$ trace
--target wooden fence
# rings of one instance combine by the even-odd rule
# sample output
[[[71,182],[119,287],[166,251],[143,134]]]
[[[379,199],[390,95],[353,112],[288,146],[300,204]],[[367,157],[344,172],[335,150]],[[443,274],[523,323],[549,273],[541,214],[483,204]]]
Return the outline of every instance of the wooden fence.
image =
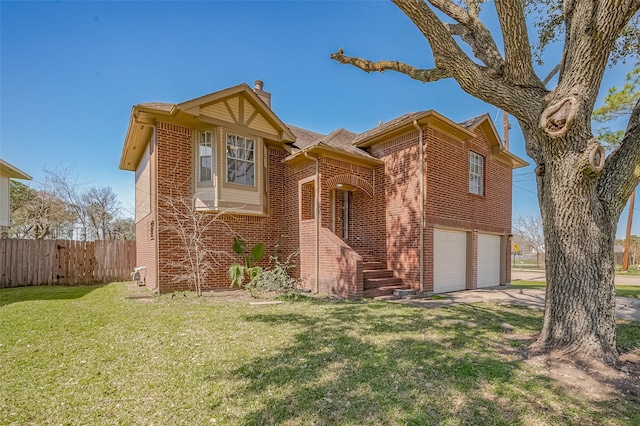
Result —
[[[135,241],[100,241],[38,240],[0,239],[0,288],[36,285],[66,285],[89,284],[98,282],[121,281],[130,280],[130,275],[136,265],[136,250]]]

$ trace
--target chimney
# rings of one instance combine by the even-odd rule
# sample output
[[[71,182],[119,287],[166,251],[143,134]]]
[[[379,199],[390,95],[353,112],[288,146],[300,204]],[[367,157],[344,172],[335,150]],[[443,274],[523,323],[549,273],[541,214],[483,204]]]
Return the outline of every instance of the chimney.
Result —
[[[253,91],[260,97],[269,108],[271,108],[271,93],[267,92],[263,90],[264,85],[263,81],[259,80],[256,80],[255,83]]]

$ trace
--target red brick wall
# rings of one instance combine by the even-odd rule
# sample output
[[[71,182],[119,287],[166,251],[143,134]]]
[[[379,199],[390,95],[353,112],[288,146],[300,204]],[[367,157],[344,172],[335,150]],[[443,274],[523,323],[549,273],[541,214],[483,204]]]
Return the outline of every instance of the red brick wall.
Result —
[[[489,144],[481,130],[477,128],[475,137],[465,142],[460,142],[432,128],[425,128],[424,135],[425,175],[424,290],[433,291],[433,229],[438,226],[508,235],[511,227],[511,187],[512,169],[491,156]],[[419,223],[420,217],[419,192],[418,131],[413,131],[394,139],[376,144],[371,149],[371,153],[385,162],[384,173],[379,179],[376,174],[376,185],[384,188],[385,197],[378,201],[386,207],[386,220],[374,222],[373,227],[378,235],[386,235],[387,264],[404,283],[415,289],[419,289]],[[485,157],[484,170],[484,196],[469,194],[469,150],[479,153]],[[475,288],[476,277],[475,253],[477,249],[477,237],[471,246],[470,285]],[[510,280],[510,259],[507,255],[507,281]]]
[[[232,253],[233,234],[241,236],[250,248],[260,241],[267,246],[261,265],[268,266],[269,256],[277,254],[286,257],[297,244],[296,238],[291,241],[284,216],[285,208],[287,215],[292,214],[297,218],[297,206],[291,204],[291,197],[284,197],[284,166],[281,161],[287,153],[283,149],[269,148],[268,216],[257,216],[230,214],[221,215],[204,235],[219,254],[216,258],[214,270],[208,274],[204,290],[223,289],[229,288],[228,269],[233,263],[239,263],[243,260],[236,254],[232,260],[227,256]],[[176,194],[191,197],[193,189],[192,170],[192,129],[169,123],[157,122],[158,186],[159,205],[158,232],[159,292],[164,293],[175,291],[193,290],[186,279],[178,279],[185,271],[175,264],[185,253],[178,234],[171,229],[175,210],[169,207],[166,200]],[[188,213],[187,209],[181,208],[182,213]],[[195,212],[200,215],[213,213]]]
[[[363,285],[363,266],[362,257],[352,248],[328,229],[323,227],[320,231],[319,251],[320,255],[319,280],[318,292],[325,294],[332,294],[346,298],[358,298],[362,297]]]
[[[328,158],[320,158],[321,262],[320,291],[356,298],[361,290],[361,255],[385,261],[407,285],[419,288],[419,191],[418,132],[414,131],[390,141],[377,144],[370,151],[386,163],[373,170]],[[488,143],[478,129],[476,137],[464,143],[447,140],[446,136],[432,129],[425,129],[426,176],[425,229],[425,291],[433,287],[433,228],[442,226],[508,235],[510,231],[511,205],[511,169],[490,156]],[[223,223],[206,234],[213,246],[226,253],[231,253],[232,233],[240,234],[250,246],[258,242],[265,242],[267,249],[263,265],[267,264],[269,255],[277,254],[282,257],[299,250],[299,266],[293,273],[304,279],[306,288],[315,289],[315,219],[300,221],[300,181],[315,176],[315,161],[307,161],[296,167],[281,163],[287,152],[276,148],[269,148],[268,216],[225,215]],[[173,189],[192,195],[192,129],[159,121],[157,127],[158,195],[167,197]],[[351,193],[351,209],[348,240],[344,243],[329,231],[331,224],[332,193],[337,187],[322,184],[339,175],[354,175],[371,185],[371,194],[361,190]],[[159,292],[189,289],[186,282],[172,279],[180,272],[171,264],[182,250],[166,226],[162,226],[162,216],[157,219],[158,236]],[[478,196],[468,193],[469,149],[485,156],[485,196]],[[228,288],[227,269],[234,262],[223,256],[208,278],[206,289]],[[336,234],[341,235],[342,227],[336,219]],[[352,278],[348,278],[346,271],[353,271]],[[141,233],[147,224],[140,223]],[[507,268],[511,259],[507,256]],[[160,200],[159,205],[166,208]]]
[[[476,137],[464,143],[448,141],[446,136],[434,129],[427,129],[425,133],[426,145],[425,149],[426,161],[426,213],[428,222],[433,224],[509,235],[511,224],[511,183],[512,169],[491,156],[488,143],[480,129],[476,129]],[[485,156],[484,171],[484,197],[469,193],[469,154],[470,150]]]
[[[386,247],[387,265],[406,284],[414,288],[419,287],[419,186],[418,137],[418,132],[415,131],[391,140],[374,145],[371,149],[371,153],[385,162],[384,169],[384,176],[380,179],[376,176],[376,191],[380,188],[380,192],[384,191],[384,203],[380,204],[386,206],[386,218],[378,222],[377,231],[382,235],[386,235]]]

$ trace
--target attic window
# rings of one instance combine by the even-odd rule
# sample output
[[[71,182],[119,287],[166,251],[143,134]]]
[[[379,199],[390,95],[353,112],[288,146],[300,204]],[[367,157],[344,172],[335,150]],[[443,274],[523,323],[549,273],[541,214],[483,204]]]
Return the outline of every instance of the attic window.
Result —
[[[227,134],[226,141],[226,148],[227,182],[237,184],[251,186],[255,186],[255,140],[235,135]]]

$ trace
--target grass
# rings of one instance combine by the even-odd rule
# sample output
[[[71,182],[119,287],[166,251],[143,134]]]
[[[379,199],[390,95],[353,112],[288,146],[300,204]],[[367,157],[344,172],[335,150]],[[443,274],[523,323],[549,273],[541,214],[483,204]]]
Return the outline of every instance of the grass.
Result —
[[[340,302],[312,299],[273,305],[251,306],[246,302],[225,303],[186,294],[158,297],[148,301],[125,299],[125,284],[116,283],[104,286],[84,287],[41,287],[0,290],[0,424],[98,424],[245,425],[372,424],[445,425],[478,424],[489,425],[576,424],[640,425],[640,400],[619,393],[594,402],[565,389],[522,360],[517,348],[528,343],[518,336],[529,336],[541,327],[541,310],[527,308],[478,304],[429,309],[378,302]],[[639,351],[640,326],[623,322],[618,326],[625,350]],[[515,327],[514,334],[505,334],[501,324],[506,322]]]
[[[616,295],[621,297],[640,298],[640,286],[622,285],[616,285]],[[542,289],[546,288],[546,282],[541,281],[516,280],[511,282],[511,287],[521,289]]]

